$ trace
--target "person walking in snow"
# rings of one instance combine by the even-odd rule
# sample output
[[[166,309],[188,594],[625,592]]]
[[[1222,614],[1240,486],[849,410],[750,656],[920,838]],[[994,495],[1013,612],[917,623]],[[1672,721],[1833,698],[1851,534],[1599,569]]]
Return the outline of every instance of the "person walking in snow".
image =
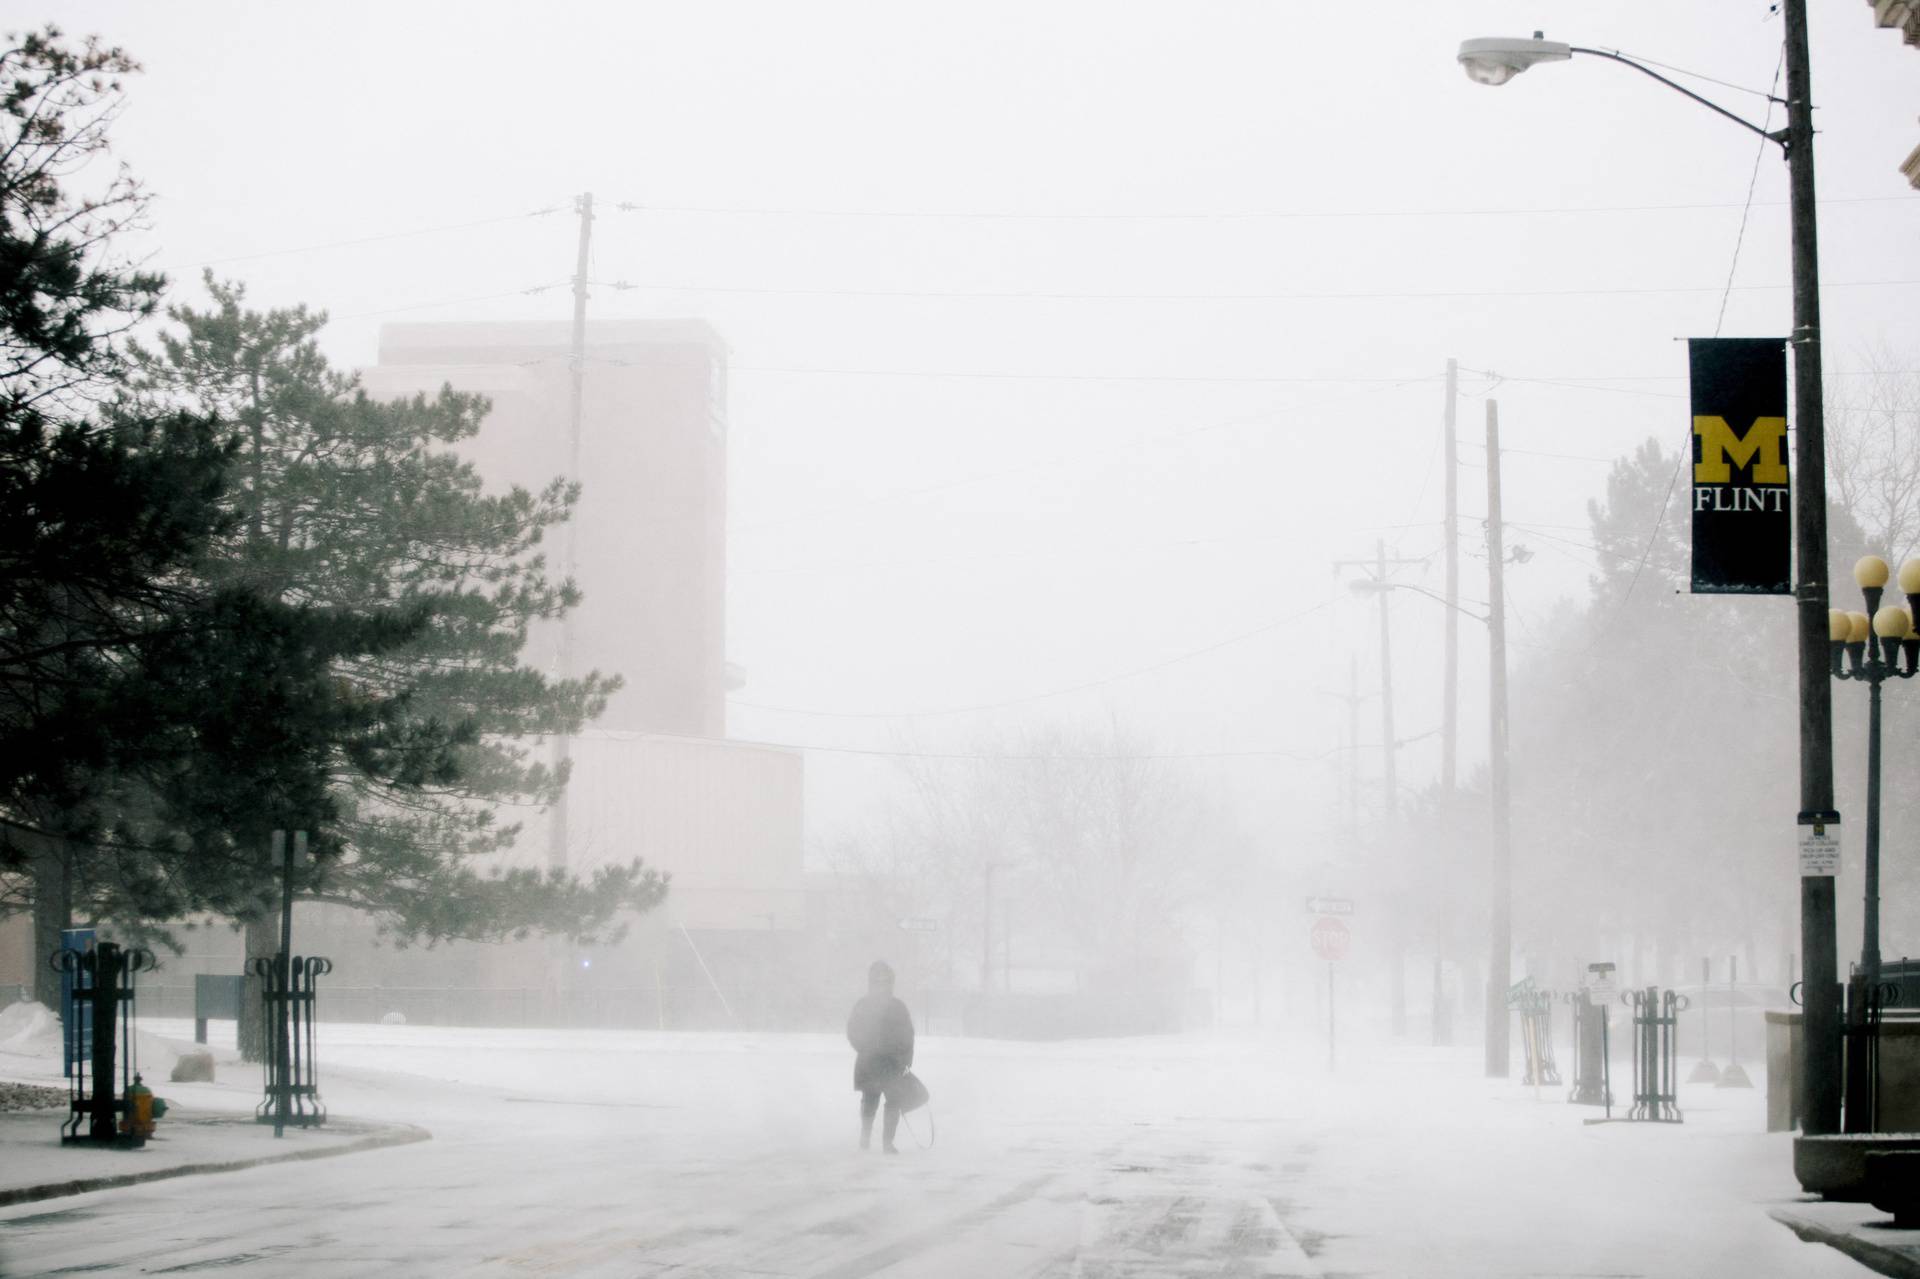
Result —
[[[870,1149],[874,1118],[883,1094],[886,1100],[882,1148],[885,1153],[898,1153],[894,1141],[901,1111],[899,1103],[901,1083],[914,1059],[914,1027],[906,1005],[893,994],[895,973],[885,961],[875,961],[869,968],[869,992],[855,1004],[848,1021],[847,1038],[856,1052],[854,1087],[861,1095],[861,1149]]]

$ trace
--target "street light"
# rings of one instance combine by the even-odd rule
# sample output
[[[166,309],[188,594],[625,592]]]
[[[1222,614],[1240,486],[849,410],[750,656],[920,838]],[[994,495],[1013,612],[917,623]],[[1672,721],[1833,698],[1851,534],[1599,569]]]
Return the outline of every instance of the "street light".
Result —
[[[1633,68],[1782,147],[1789,165],[1791,218],[1796,481],[1794,487],[1800,762],[1800,824],[1816,826],[1838,821],[1833,794],[1829,659],[1825,459],[1812,118],[1806,0],[1782,0],[1787,128],[1770,133],[1619,53],[1549,42],[1536,33],[1532,40],[1469,40],[1461,45],[1457,59],[1475,82],[1499,86],[1538,62],[1568,60],[1574,53],[1602,57]],[[1840,1120],[1840,1011],[1833,876],[1803,874],[1801,881],[1803,1055],[1806,1107],[1802,1130],[1810,1136],[1835,1133]]]
[[[1569,59],[1573,51],[1571,46],[1542,39],[1537,31],[1532,39],[1486,38],[1468,40],[1462,43],[1458,58],[1469,77],[1477,83],[1493,86],[1501,85],[1538,62]]]
[[[1543,62],[1569,60],[1573,54],[1603,57],[1639,71],[1754,133],[1786,147],[1787,130],[1770,132],[1618,52],[1572,45],[1544,40],[1537,31],[1533,39],[1489,38],[1467,40],[1462,43],[1457,58],[1471,80],[1491,87],[1504,84],[1530,67]]]
[[[1900,569],[1899,586],[1910,606],[1880,603],[1891,572],[1885,559],[1870,555],[1857,562],[1853,576],[1862,589],[1866,612],[1830,611],[1831,672],[1835,679],[1865,681],[1869,688],[1867,802],[1862,955],[1850,992],[1847,1021],[1854,1040],[1847,1059],[1845,1131],[1866,1133],[1875,1130],[1875,1089],[1871,1074],[1872,1050],[1865,1038],[1875,1032],[1869,1006],[1875,997],[1880,975],[1879,918],[1879,869],[1881,786],[1882,684],[1890,678],[1911,679],[1920,667],[1920,637],[1915,634],[1913,609],[1920,613],[1920,559],[1909,559]]]

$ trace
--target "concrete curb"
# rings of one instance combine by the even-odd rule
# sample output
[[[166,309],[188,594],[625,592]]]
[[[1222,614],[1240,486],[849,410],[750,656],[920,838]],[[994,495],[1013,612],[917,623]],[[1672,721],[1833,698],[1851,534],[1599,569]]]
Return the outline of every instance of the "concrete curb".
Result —
[[[1794,1232],[1803,1241],[1827,1244],[1878,1273],[1898,1279],[1920,1279],[1920,1262],[1905,1251],[1877,1245],[1850,1230],[1825,1225],[1785,1209],[1770,1210],[1770,1216]]]
[[[287,1162],[320,1159],[431,1140],[432,1135],[428,1130],[410,1125],[392,1125],[355,1140],[332,1146],[265,1155],[255,1158],[203,1162],[145,1171],[75,1179],[67,1181],[0,1190],[0,1207],[123,1187],[135,1184],[188,1176],[228,1172]]]

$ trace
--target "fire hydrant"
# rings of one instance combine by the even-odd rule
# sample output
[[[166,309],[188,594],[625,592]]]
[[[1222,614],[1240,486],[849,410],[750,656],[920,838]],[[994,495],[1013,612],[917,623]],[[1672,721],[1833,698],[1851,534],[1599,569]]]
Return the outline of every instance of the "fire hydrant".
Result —
[[[133,1083],[125,1092],[125,1116],[122,1123],[122,1132],[144,1139],[154,1135],[156,1120],[164,1116],[167,1108],[164,1100],[155,1097],[151,1090],[142,1083],[142,1076],[136,1072]]]

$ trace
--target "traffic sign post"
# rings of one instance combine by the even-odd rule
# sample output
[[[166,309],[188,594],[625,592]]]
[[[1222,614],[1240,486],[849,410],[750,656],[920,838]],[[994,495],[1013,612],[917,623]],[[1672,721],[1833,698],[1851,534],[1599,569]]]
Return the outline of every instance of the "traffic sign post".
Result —
[[[1335,1012],[1335,963],[1346,955],[1351,935],[1343,921],[1330,914],[1319,914],[1310,930],[1310,943],[1315,953],[1327,963],[1328,993],[1328,1058],[1330,1071],[1335,1068],[1336,1021]],[[1352,903],[1346,902],[1349,911]],[[1310,906],[1315,899],[1309,899]]]

